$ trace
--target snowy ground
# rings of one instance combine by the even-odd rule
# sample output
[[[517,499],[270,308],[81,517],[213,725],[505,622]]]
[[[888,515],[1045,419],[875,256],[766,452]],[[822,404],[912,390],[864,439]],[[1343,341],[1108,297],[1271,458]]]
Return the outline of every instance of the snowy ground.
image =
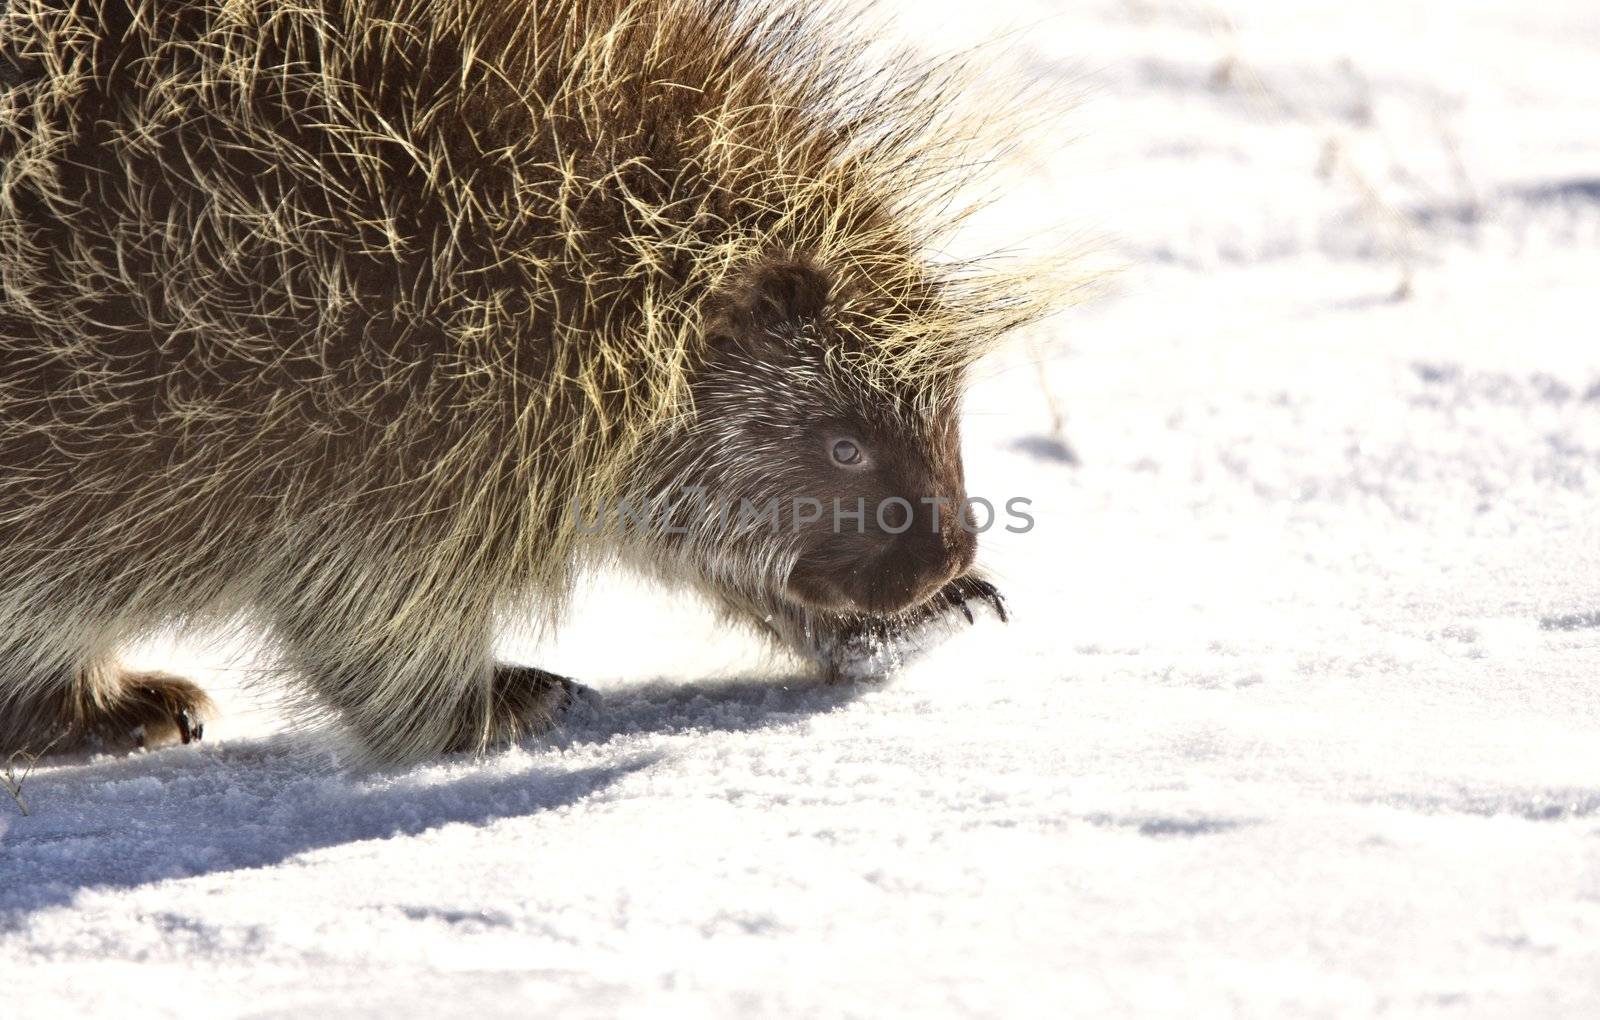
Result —
[[[1033,497],[1040,526],[987,545],[1018,619],[968,630],[886,686],[834,690],[794,678],[690,607],[611,582],[539,661],[600,687],[607,705],[550,743],[388,775],[345,775],[238,689],[241,670],[213,648],[141,648],[139,659],[201,676],[230,708],[204,747],[43,767],[28,780],[29,818],[0,801],[0,1015],[464,1015],[828,1014],[1590,1017],[1600,1013],[1600,14],[1591,0],[1406,0],[937,4],[903,2],[907,33],[946,45],[1021,24],[996,55],[1087,100],[1012,195],[1015,225],[1058,217],[1097,230],[1127,269],[1108,294],[1035,336],[1043,376],[1023,349],[988,372],[971,400],[968,473],[975,492]],[[1048,395],[1064,413],[1067,450],[1052,433]]]

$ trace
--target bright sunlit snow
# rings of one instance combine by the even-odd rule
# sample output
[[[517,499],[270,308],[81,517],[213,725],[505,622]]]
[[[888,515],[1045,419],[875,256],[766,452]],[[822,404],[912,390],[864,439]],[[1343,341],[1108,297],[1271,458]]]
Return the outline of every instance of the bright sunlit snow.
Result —
[[[0,793],[0,1016],[625,1015],[1336,1016],[1587,1017],[1600,1015],[1600,12],[1592,0],[927,2],[901,1],[887,11],[907,40],[936,51],[999,36],[982,59],[1077,105],[1032,140],[999,208],[967,239],[978,248],[1060,225],[1121,269],[1094,297],[985,367],[969,402],[966,458],[973,493],[1033,499],[1034,531],[985,536],[985,557],[1016,613],[1010,627],[984,617],[883,686],[821,687],[684,601],[606,578],[551,646],[508,650],[590,683],[606,700],[555,737],[494,755],[385,774],[347,774],[313,735],[290,732],[225,648],[142,646],[135,661],[196,676],[228,710],[200,747],[40,766],[25,782],[26,818]]]

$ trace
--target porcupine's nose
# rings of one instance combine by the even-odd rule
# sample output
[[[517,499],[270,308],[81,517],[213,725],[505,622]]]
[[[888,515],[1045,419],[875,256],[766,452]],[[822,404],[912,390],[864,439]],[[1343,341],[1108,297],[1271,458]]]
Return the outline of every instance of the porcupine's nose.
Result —
[[[943,500],[936,502],[916,501],[907,527],[896,537],[883,557],[882,588],[883,611],[896,611],[924,602],[946,583],[971,568],[976,552],[976,536],[965,524],[961,500]],[[898,528],[906,518],[902,508],[901,522],[889,525]]]

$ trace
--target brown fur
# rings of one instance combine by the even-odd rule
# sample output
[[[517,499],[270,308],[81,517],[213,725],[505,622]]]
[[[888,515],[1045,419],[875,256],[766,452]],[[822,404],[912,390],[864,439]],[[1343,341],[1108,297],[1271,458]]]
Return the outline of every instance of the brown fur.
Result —
[[[179,683],[135,678],[104,664],[119,643],[157,626],[245,618],[265,626],[312,710],[335,710],[374,760],[404,760],[517,736],[546,724],[563,696],[559,683],[495,666],[488,647],[497,626],[532,609],[558,617],[578,564],[616,555],[705,592],[816,657],[883,618],[942,612],[941,586],[971,565],[971,543],[947,529],[915,546],[880,535],[830,549],[827,536],[694,535],[647,545],[586,542],[570,527],[569,506],[707,481],[730,499],[774,491],[844,492],[796,458],[816,437],[760,419],[763,402],[816,419],[822,407],[874,438],[886,466],[863,493],[961,493],[956,415],[965,367],[1002,333],[1048,308],[1047,287],[925,254],[945,227],[963,131],[941,111],[954,82],[907,65],[862,70],[850,26],[813,20],[789,0],[758,14],[732,0],[11,0],[0,33],[0,443],[0,750],[68,744],[206,713],[204,695]],[[868,559],[890,580],[856,577]]]

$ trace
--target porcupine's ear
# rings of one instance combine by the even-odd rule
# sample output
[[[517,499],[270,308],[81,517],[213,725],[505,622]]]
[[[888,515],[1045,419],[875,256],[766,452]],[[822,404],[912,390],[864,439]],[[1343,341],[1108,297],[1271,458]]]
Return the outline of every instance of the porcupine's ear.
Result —
[[[710,319],[708,334],[712,346],[759,345],[780,338],[806,323],[820,319],[825,314],[832,288],[831,281],[825,273],[809,261],[794,255],[763,261],[741,276],[727,295],[719,302]]]

